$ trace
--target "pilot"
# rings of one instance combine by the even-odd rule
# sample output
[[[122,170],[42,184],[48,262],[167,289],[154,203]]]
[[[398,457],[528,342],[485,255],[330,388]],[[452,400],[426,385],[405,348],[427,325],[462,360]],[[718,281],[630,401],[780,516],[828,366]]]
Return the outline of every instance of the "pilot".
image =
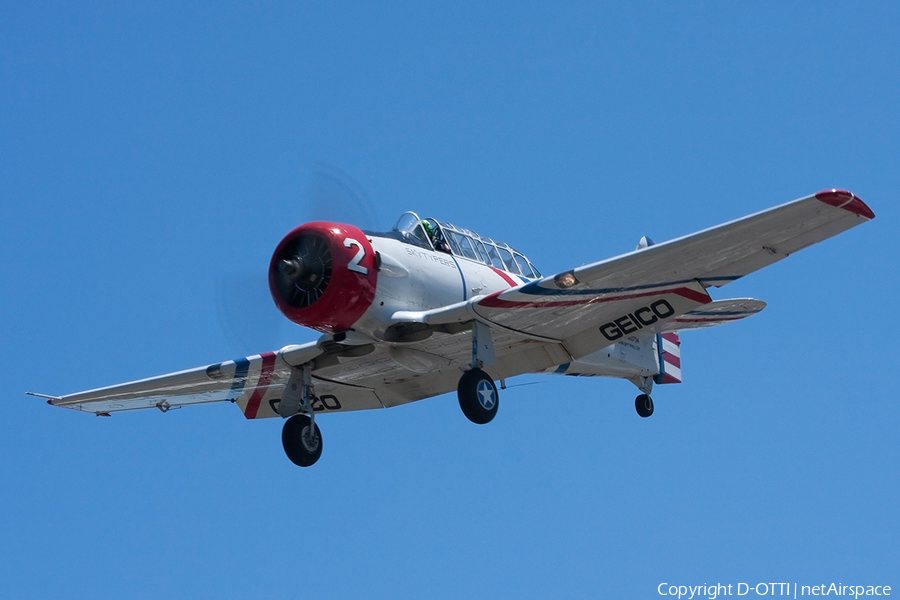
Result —
[[[442,236],[440,232],[436,230],[435,226],[427,220],[422,220],[421,222],[424,229],[435,250],[449,254],[451,253],[449,246]]]

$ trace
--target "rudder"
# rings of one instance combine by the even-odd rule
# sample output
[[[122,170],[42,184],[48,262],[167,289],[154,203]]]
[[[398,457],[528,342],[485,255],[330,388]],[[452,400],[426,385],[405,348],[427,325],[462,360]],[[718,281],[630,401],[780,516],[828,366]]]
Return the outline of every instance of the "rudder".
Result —
[[[655,383],[660,384],[682,383],[681,364],[680,339],[677,332],[666,332],[657,335],[657,345],[659,356],[660,373],[654,377]]]

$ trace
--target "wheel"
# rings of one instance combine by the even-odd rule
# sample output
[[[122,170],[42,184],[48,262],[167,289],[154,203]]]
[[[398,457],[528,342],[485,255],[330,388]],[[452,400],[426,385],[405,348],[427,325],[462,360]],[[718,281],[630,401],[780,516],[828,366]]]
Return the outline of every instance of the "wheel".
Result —
[[[464,373],[458,384],[458,395],[460,407],[467,418],[475,424],[485,424],[491,421],[496,414],[499,404],[499,397],[496,386],[490,376],[480,369],[473,369]]]
[[[320,457],[323,445],[321,433],[317,425],[310,427],[311,423],[310,418],[306,415],[298,414],[291,417],[285,422],[282,434],[283,447],[288,458],[295,464],[302,467],[312,466]]]
[[[654,405],[650,396],[646,394],[641,394],[635,398],[635,408],[639,416],[643,418],[650,417],[654,411]]]

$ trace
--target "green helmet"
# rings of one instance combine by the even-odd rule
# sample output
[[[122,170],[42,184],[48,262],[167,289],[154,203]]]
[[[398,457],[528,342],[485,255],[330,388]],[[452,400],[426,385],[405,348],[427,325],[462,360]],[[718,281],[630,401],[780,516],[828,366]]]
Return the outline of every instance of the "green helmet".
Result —
[[[435,230],[433,225],[427,220],[422,220],[421,222],[423,227],[429,238],[433,238],[435,234]]]

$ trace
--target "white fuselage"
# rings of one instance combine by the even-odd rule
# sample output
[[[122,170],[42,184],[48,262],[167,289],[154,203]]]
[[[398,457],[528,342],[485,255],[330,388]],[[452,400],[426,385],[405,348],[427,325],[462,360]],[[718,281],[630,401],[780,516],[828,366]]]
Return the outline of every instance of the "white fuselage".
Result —
[[[381,340],[385,331],[392,323],[392,316],[399,311],[423,311],[442,307],[461,302],[479,295],[486,295],[522,284],[528,281],[520,276],[498,270],[467,258],[427,249],[389,238],[372,236],[370,240],[374,250],[380,254],[382,267],[379,272],[375,298],[371,306],[354,326],[355,331]]]
[[[370,241],[374,250],[380,254],[382,266],[379,272],[375,298],[371,306],[353,327],[357,332],[376,339],[383,339],[385,331],[393,323],[392,316],[399,311],[424,311],[459,303],[480,295],[487,295],[508,289],[529,281],[517,275],[463,257],[426,249],[390,238],[371,236]],[[646,339],[631,337],[571,363],[558,373],[615,377],[650,376],[659,372],[656,341],[654,336]]]

